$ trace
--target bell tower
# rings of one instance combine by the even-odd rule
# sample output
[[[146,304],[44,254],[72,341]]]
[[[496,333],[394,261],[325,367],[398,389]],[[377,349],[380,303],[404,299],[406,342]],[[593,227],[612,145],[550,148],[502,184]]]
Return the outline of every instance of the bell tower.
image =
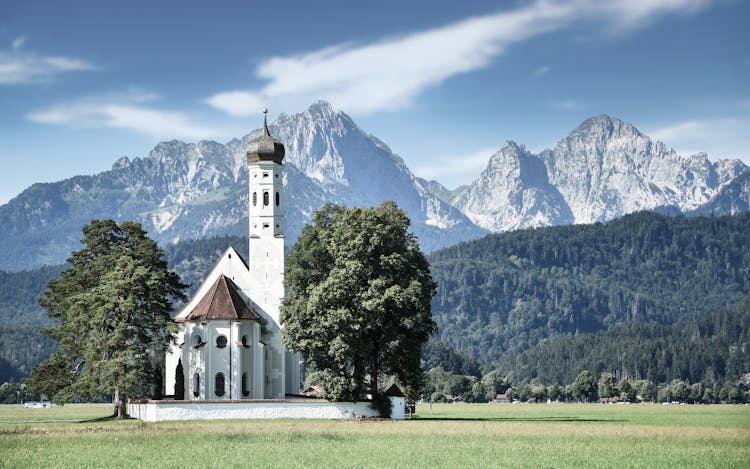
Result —
[[[267,124],[267,109],[263,109],[264,122],[261,136],[250,142],[247,152],[249,171],[249,254],[248,262],[251,276],[253,299],[279,324],[279,304],[284,295],[283,280],[284,258],[284,235],[283,216],[284,202],[283,171],[284,145],[271,137]]]
[[[250,297],[272,320],[273,324],[269,323],[265,327],[269,333],[266,346],[265,366],[267,373],[266,398],[283,398],[286,390],[285,379],[285,363],[287,354],[281,343],[280,305],[285,293],[283,282],[284,260],[284,236],[283,213],[285,200],[283,182],[283,160],[285,153],[284,145],[271,137],[267,124],[267,109],[263,109],[264,123],[261,135],[249,143],[247,151],[249,184],[249,251],[248,262],[250,278],[248,293]],[[287,384],[291,387],[295,381],[293,376]]]

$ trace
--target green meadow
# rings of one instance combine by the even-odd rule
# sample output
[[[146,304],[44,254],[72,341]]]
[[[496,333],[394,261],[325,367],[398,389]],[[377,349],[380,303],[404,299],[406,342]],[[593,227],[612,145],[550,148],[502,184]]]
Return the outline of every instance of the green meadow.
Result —
[[[404,421],[244,420],[146,423],[135,420],[116,421],[107,418],[111,408],[91,405],[71,405],[49,409],[27,409],[20,406],[0,406],[0,467],[215,467],[232,465],[242,467],[654,467],[750,467],[750,406],[723,405],[697,406],[678,405],[526,404],[438,404],[417,406],[417,417]]]

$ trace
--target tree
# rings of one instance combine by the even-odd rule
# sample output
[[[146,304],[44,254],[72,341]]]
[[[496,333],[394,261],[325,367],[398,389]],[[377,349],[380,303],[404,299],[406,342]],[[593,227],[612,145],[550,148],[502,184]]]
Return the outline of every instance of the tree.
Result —
[[[185,300],[182,283],[176,274],[168,270],[162,252],[137,222],[125,222],[120,225],[111,220],[94,220],[83,228],[83,249],[72,254],[68,261],[69,267],[50,283],[39,302],[58,325],[43,331],[59,344],[51,357],[33,370],[29,383],[37,392],[53,397],[56,403],[63,404],[71,400],[91,398],[107,393],[114,394],[114,414],[121,418],[125,416],[125,399],[129,395],[148,390],[153,377],[171,341],[175,326],[170,316],[173,299]]]
[[[436,290],[426,258],[419,248],[416,238],[408,232],[409,220],[394,202],[386,202],[375,208],[359,208],[351,209],[329,204],[315,214],[312,224],[304,228],[287,260],[284,278],[289,291],[281,305],[284,344],[289,349],[300,352],[318,372],[327,396],[337,400],[362,399],[368,391],[375,397],[379,376],[392,375],[413,397],[424,382],[420,359],[420,348],[437,329],[431,314],[431,300]]]
[[[584,370],[577,376],[572,386],[572,393],[574,398],[580,401],[590,402],[596,399],[597,395],[597,384],[591,372]]]
[[[558,401],[561,397],[562,396],[562,392],[559,385],[555,383],[555,384],[551,385],[548,390],[548,395],[550,399],[554,401]]]
[[[618,385],[617,390],[619,393],[620,399],[627,402],[631,402],[635,400],[635,390],[627,379],[623,378]]]
[[[613,375],[608,372],[604,372],[601,376],[598,385],[598,394],[600,398],[610,398],[614,396],[615,392],[615,380]]]
[[[531,397],[537,402],[541,402],[547,398],[547,391],[546,387],[542,384],[537,384],[532,386],[531,391]]]
[[[501,372],[497,370],[494,370],[483,376],[481,382],[485,390],[485,396],[488,401],[494,400],[497,394],[503,394],[511,384],[510,379]]]

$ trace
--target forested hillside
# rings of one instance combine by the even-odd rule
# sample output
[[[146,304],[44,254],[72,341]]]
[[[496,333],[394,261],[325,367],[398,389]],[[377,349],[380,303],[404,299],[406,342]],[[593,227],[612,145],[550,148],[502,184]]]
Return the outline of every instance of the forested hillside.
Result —
[[[603,331],[627,331],[632,324],[653,324],[629,335],[636,341],[640,333],[669,334],[675,330],[654,326],[672,324],[683,319],[705,316],[745,302],[750,298],[750,214],[702,218],[670,217],[642,211],[604,224],[553,227],[493,235],[436,252],[429,257],[439,289],[433,304],[433,315],[439,326],[438,338],[453,345],[460,352],[475,357],[486,366],[494,366],[508,353],[517,354],[551,338]],[[532,361],[530,353],[519,358],[519,367]]]
[[[498,366],[498,370],[505,370],[515,383],[535,380],[545,383],[572,383],[580,370],[589,370],[597,376],[604,372],[612,373],[615,377],[662,383],[679,380],[695,383],[713,384],[723,380],[734,382],[750,371],[750,302],[716,313],[694,316],[669,325],[634,323],[621,324],[601,333],[558,336],[518,354],[512,353],[505,355]]]
[[[750,305],[750,214],[703,218],[673,217],[643,212],[603,224],[542,228],[495,235],[433,253],[429,258],[439,289],[433,304],[433,315],[440,328],[435,340],[422,353],[427,368],[441,367],[457,375],[477,375],[496,368],[517,382],[571,383],[581,369],[661,383],[674,379],[707,382],[736,378],[737,373],[750,372]],[[63,266],[0,275],[0,381],[19,378],[50,353],[54,345],[37,331],[47,323],[45,312],[35,303],[50,278],[56,277]],[[182,242],[164,247],[169,264],[194,290],[229,244],[246,256],[247,239],[229,236]]]

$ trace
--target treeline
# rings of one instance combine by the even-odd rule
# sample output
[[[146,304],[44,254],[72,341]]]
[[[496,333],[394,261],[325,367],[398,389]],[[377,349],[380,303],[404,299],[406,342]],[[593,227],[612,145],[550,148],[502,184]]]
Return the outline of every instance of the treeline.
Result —
[[[618,325],[608,331],[556,337],[520,353],[508,353],[499,361],[499,368],[506,371],[517,382],[539,381],[549,383],[571,383],[578,370],[586,369],[598,374],[609,372],[618,377],[637,380],[643,379],[656,383],[667,383],[673,380],[680,380],[712,386],[716,383],[727,380],[733,382],[739,380],[750,371],[750,302],[717,313],[691,317],[669,325],[634,323]]]
[[[746,374],[737,380],[730,379],[693,382],[689,380],[675,379],[664,382],[656,382],[649,379],[639,379],[628,376],[622,377],[607,371],[595,374],[586,369],[574,373],[575,377],[570,380],[557,382],[538,378],[526,379],[510,376],[500,369],[493,370],[483,375],[476,373],[462,373],[463,369],[457,372],[427,362],[422,359],[426,372],[426,383],[422,392],[423,400],[433,402],[546,402],[550,401],[561,402],[674,402],[695,404],[726,403],[750,403],[750,375]],[[450,363],[456,364],[465,358],[454,350],[440,355],[452,357]],[[431,347],[450,351],[450,345],[435,342]]]
[[[462,354],[476,358],[485,368],[492,368],[508,355],[515,357],[538,344],[562,337],[586,336],[593,346],[603,345],[611,335],[601,339],[584,335],[611,330],[626,333],[629,340],[637,344],[639,333],[669,334],[672,329],[662,328],[685,318],[719,312],[750,300],[750,213],[723,217],[671,217],[643,211],[603,224],[550,227],[493,235],[436,252],[429,256],[434,278],[440,286],[433,302],[433,316],[439,327],[438,339],[451,344]],[[651,375],[657,380],[675,375],[667,361],[651,362]],[[575,368],[561,358],[554,362],[566,371],[554,378],[566,383]],[[519,358],[518,367],[503,361],[523,375],[522,364],[550,358],[539,353],[537,357]],[[628,373],[649,375],[649,370],[628,361]],[[605,366],[618,367],[619,356],[607,357]],[[720,369],[713,369],[718,377],[723,379]],[[637,324],[650,324],[641,330]]]

